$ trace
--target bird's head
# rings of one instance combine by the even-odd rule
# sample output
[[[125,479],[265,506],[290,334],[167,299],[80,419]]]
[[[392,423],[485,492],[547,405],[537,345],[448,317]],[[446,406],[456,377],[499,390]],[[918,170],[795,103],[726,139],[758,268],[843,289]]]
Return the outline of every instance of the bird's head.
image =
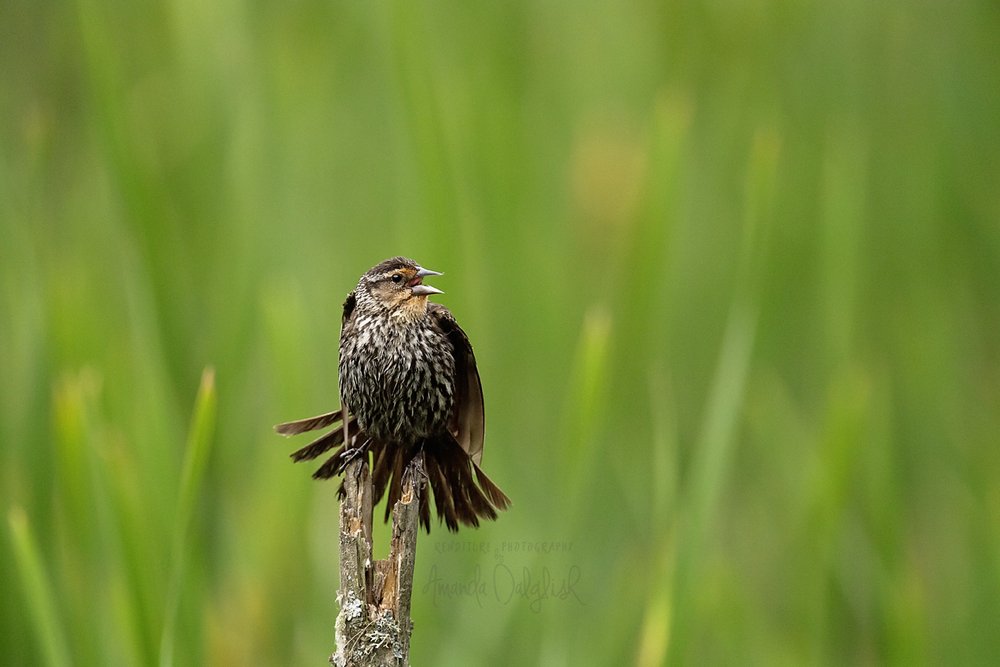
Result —
[[[422,315],[426,310],[427,297],[431,294],[442,294],[442,290],[423,283],[423,278],[443,274],[422,267],[410,258],[395,257],[386,260],[373,267],[361,277],[358,286],[359,297],[366,296],[370,297],[373,304],[390,311],[397,311],[406,315]]]

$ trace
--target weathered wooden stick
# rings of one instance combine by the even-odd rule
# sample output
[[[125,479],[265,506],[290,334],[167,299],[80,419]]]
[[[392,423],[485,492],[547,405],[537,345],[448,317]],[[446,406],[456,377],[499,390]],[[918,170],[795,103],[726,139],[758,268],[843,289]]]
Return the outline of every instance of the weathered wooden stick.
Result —
[[[403,477],[401,498],[392,509],[392,535],[388,559],[372,562],[372,485],[366,457],[359,457],[347,466],[344,476],[345,497],[340,508],[340,587],[338,591],[339,612],[336,624],[337,651],[329,660],[338,667],[407,667],[411,632],[410,605],[419,521],[420,496],[424,485],[423,452],[410,463]]]

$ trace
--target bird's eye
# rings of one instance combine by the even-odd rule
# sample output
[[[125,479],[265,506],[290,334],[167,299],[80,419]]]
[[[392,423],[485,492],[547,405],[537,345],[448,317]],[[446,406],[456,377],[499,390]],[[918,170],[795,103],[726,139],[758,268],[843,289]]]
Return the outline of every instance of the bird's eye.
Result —
[[[402,280],[402,275],[397,273],[398,274],[393,274],[391,278],[393,282],[399,284]]]

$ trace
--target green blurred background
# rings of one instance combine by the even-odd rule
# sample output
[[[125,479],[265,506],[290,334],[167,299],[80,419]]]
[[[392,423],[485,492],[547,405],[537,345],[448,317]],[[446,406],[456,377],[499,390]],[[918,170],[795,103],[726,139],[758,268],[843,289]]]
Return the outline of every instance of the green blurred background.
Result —
[[[2,498],[0,662],[16,665],[322,665],[333,648],[337,552],[335,483],[317,484],[286,455],[301,443],[275,437],[270,425],[334,408],[340,304],[364,269],[401,253],[447,274],[434,281],[475,344],[487,398],[486,470],[515,501],[497,523],[451,536],[441,528],[421,537],[413,603],[415,665],[521,664],[986,664],[1000,657],[1000,95],[1000,12],[993,1],[549,2],[49,2],[10,0],[0,5],[0,422]]]

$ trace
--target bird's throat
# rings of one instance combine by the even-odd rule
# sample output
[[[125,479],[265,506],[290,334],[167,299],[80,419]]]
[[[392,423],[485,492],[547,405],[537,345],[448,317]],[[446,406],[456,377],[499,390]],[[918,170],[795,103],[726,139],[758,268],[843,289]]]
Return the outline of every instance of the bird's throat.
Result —
[[[420,319],[426,316],[427,310],[427,295],[414,295],[402,302],[394,314],[400,319],[404,321],[412,321]]]

